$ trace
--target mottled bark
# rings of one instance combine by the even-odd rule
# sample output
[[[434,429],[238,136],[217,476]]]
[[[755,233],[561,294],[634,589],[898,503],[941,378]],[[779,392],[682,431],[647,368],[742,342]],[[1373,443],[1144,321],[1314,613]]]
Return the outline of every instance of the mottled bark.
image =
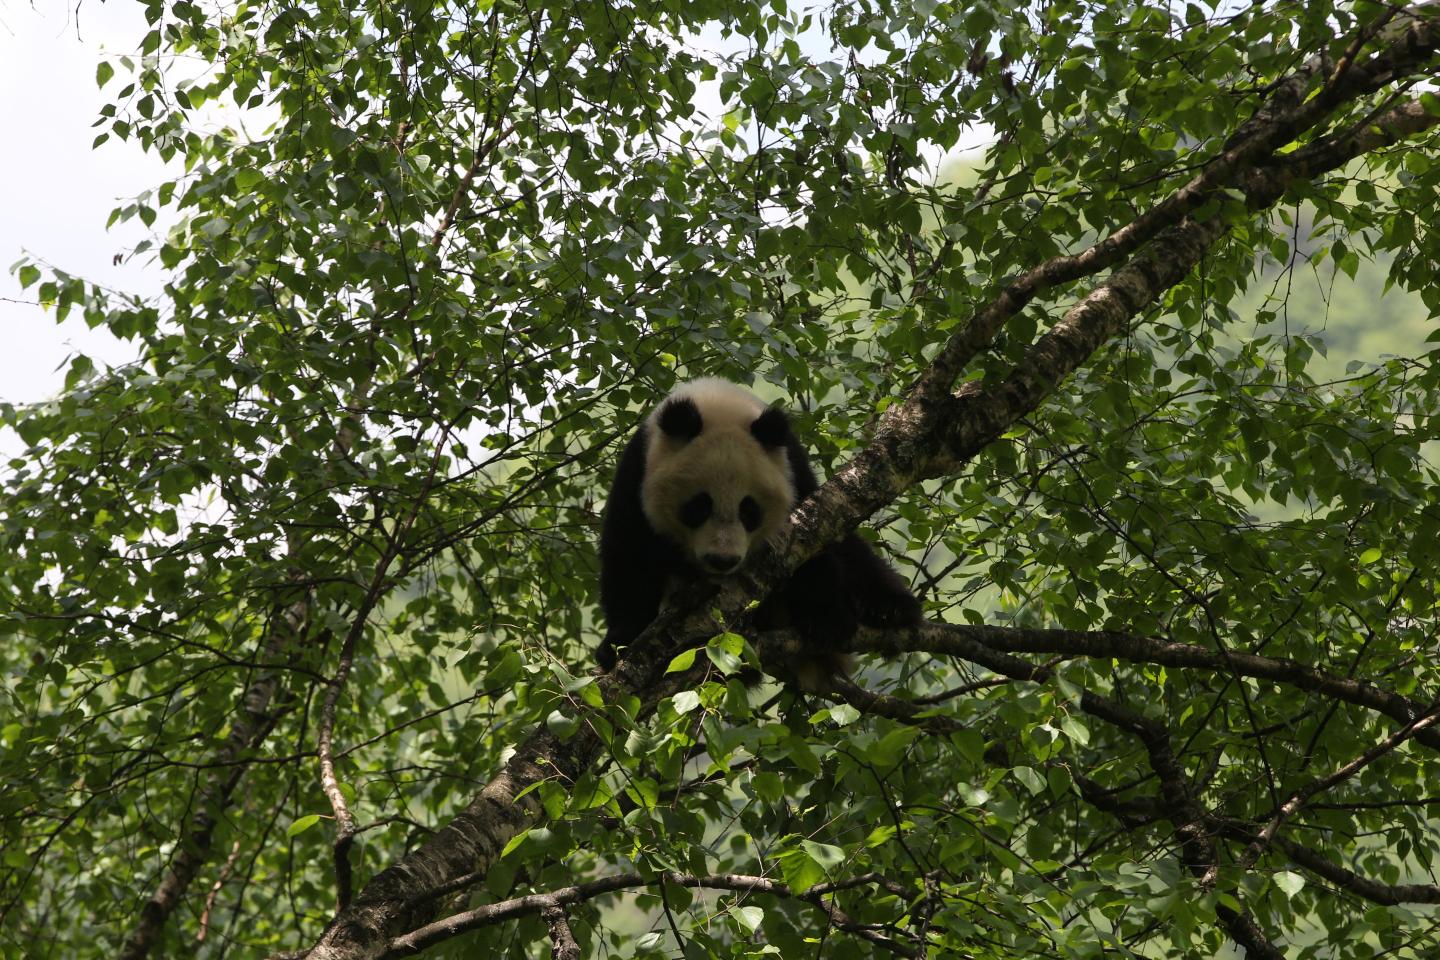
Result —
[[[552,960],[581,960],[581,950],[570,929],[567,916],[563,908],[557,905],[548,905],[541,910],[542,916],[546,921],[552,945]]]

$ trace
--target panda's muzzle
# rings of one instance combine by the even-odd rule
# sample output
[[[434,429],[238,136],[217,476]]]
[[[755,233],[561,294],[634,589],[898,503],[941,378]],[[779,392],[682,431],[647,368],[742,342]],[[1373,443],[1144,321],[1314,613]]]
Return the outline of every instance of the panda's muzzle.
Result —
[[[739,568],[743,560],[743,556],[737,554],[719,553],[705,553],[700,559],[707,572],[719,575],[726,575],[732,573]]]

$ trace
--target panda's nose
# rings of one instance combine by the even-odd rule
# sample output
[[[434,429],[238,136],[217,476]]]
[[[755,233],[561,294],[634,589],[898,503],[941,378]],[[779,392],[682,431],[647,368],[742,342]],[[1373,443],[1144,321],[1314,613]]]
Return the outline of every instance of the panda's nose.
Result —
[[[712,572],[720,574],[729,574],[738,568],[742,560],[741,556],[736,554],[716,553],[706,553],[701,558],[703,564]]]

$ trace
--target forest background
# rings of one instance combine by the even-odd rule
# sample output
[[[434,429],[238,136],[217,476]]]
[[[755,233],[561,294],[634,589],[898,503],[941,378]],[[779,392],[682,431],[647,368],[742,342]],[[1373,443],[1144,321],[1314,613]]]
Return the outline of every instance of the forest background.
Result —
[[[54,399],[0,405],[5,436],[0,567],[0,948],[18,955],[665,956],[1429,957],[1436,949],[1437,620],[1436,345],[1437,26],[1428,8],[1316,4],[759,5],[146,3],[138,47],[97,61],[96,157],[144,151],[173,172],[108,215],[164,285],[139,297],[67,270],[59,248],[15,265],[19,298],[110,333],[136,361],[70,356]],[[746,577],[676,606],[607,678],[593,675],[596,521],[618,442],[678,378],[724,373],[791,407],[829,482]],[[928,603],[926,629],[860,635],[861,671],[820,695],[741,684],[736,672],[793,651],[794,638],[749,629],[748,602],[851,525],[868,528]],[[968,136],[989,144],[942,166]]]

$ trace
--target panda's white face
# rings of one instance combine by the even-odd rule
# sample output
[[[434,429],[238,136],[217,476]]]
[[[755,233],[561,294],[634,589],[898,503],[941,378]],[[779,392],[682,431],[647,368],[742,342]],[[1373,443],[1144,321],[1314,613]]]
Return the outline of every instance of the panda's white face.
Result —
[[[671,396],[650,419],[646,469],[641,493],[642,505],[649,523],[662,535],[681,548],[687,561],[706,574],[722,576],[738,570],[752,551],[780,530],[794,502],[794,487],[787,454],[783,446],[764,446],[753,434],[750,427],[767,408],[746,390],[722,380],[693,381]],[[665,416],[667,406],[678,401],[682,409]]]

